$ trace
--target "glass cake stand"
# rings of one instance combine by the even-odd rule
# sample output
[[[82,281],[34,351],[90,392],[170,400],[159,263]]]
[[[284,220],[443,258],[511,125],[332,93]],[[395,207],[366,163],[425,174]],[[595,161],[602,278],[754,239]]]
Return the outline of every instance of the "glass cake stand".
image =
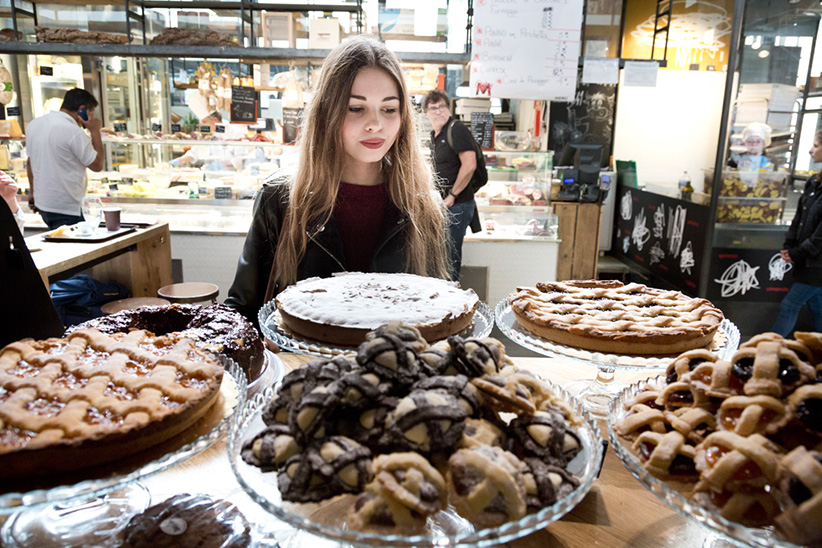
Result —
[[[341,495],[320,503],[299,504],[283,501],[278,489],[276,472],[265,472],[244,462],[240,454],[243,444],[262,430],[265,426],[261,419],[262,412],[276,392],[274,386],[250,399],[230,431],[228,442],[229,460],[235,476],[245,492],[257,503],[280,520],[304,532],[306,538],[298,539],[288,545],[299,546],[303,545],[322,546],[324,541],[312,537],[321,537],[339,543],[361,546],[385,546],[413,548],[463,546],[490,546],[504,543],[529,534],[560,518],[576,506],[587,494],[598,474],[602,462],[604,447],[598,426],[578,401],[556,385],[551,385],[552,390],[584,420],[578,430],[583,448],[579,455],[569,464],[568,469],[581,480],[579,487],[558,502],[535,513],[497,527],[479,529],[461,517],[451,508],[439,512],[429,519],[424,532],[416,536],[388,535],[361,532],[346,528],[346,512],[355,499],[355,495]]]
[[[724,541],[740,547],[752,547],[799,548],[798,546],[780,539],[771,528],[752,528],[725,519],[712,510],[701,506],[688,498],[689,491],[696,484],[667,484],[651,475],[642,465],[640,461],[632,452],[630,443],[623,442],[614,429],[615,424],[628,413],[624,404],[633,398],[645,387],[649,384],[654,387],[664,386],[666,382],[665,375],[658,375],[630,385],[621,390],[610,403],[607,417],[609,434],[613,450],[631,474],[645,487],[676,512],[708,528],[713,534],[709,540],[720,540],[715,545],[722,546]]]
[[[0,530],[0,545],[6,548],[28,547],[35,546],[39,548],[62,547],[112,546],[120,529],[126,525],[132,516],[146,509],[150,499],[147,490],[140,484],[140,480],[176,465],[202,452],[223,437],[229,430],[232,423],[245,407],[247,396],[247,384],[245,374],[233,359],[218,356],[232,382],[224,380],[221,389],[223,403],[217,402],[224,409],[222,413],[216,407],[191,427],[170,440],[119,462],[64,475],[58,479],[41,481],[30,489],[9,490],[7,485],[0,487],[0,516],[9,515]]]
[[[498,327],[508,338],[526,348],[548,357],[565,359],[598,367],[595,379],[574,381],[565,385],[564,388],[580,399],[588,410],[597,418],[605,418],[608,412],[608,406],[613,398],[623,387],[614,383],[614,370],[655,370],[667,368],[673,357],[636,356],[588,351],[559,344],[535,335],[519,325],[508,300],[504,299],[497,305],[495,314]],[[709,349],[723,359],[729,359],[739,346],[740,335],[738,328],[728,320],[724,318]]]
[[[281,323],[281,317],[277,309],[275,301],[271,300],[261,308],[259,314],[259,323],[263,334],[283,351],[307,355],[322,358],[331,358],[341,355],[357,354],[357,347],[332,346],[310,339],[299,336],[287,330]],[[494,323],[493,312],[487,304],[480,302],[474,316],[472,326],[462,335],[470,337],[480,338],[487,337],[490,333]]]

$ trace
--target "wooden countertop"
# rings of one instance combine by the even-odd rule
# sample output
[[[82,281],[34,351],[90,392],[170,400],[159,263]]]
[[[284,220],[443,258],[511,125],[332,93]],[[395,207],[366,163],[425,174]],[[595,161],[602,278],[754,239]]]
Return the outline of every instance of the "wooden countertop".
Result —
[[[560,520],[535,533],[506,545],[514,548],[583,547],[601,546],[611,548],[620,547],[655,548],[664,547],[701,546],[711,535],[709,530],[677,514],[634,479],[609,447],[601,474],[584,500],[573,510]],[[146,479],[144,483],[150,490],[155,503],[180,492],[202,492],[234,502],[252,522],[280,540],[292,534],[289,526],[279,521],[256,504],[242,490],[232,474],[226,452],[226,441],[220,441],[207,451],[168,471]],[[563,384],[572,380],[594,378],[596,369],[551,358],[513,358],[519,367],[533,371],[557,384]],[[654,373],[617,372],[616,382],[627,384],[649,376]],[[287,370],[311,359],[304,356],[289,354],[279,354]],[[607,424],[600,422],[603,436],[607,440]]]

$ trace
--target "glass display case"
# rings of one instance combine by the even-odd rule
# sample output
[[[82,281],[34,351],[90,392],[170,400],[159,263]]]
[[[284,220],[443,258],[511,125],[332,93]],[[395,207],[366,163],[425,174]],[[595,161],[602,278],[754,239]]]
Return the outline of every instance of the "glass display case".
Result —
[[[789,171],[774,171],[768,172],[727,169],[722,171],[722,181],[719,198],[716,222],[724,223],[779,224],[782,220],[787,198]],[[707,194],[711,194],[714,170],[705,170],[705,189]]]
[[[547,206],[549,198],[552,174],[552,164],[553,152],[537,151],[484,151],[485,159],[489,177],[489,182],[474,195],[482,213],[484,206]]]
[[[558,217],[550,206],[484,206],[479,209],[482,226],[482,235],[502,239],[520,237],[529,237],[556,238],[558,229]]]

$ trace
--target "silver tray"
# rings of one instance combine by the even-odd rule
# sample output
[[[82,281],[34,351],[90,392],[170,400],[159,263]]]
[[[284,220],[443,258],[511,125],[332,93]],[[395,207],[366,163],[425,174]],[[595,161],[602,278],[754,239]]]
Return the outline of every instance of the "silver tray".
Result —
[[[259,322],[261,330],[266,337],[279,346],[282,351],[297,353],[322,358],[327,358],[342,355],[356,354],[357,347],[333,346],[309,339],[301,337],[286,330],[280,320],[280,315],[277,309],[275,301],[271,300],[259,310]],[[479,301],[479,306],[475,312],[473,322],[469,332],[464,335],[479,338],[487,337],[490,333],[494,323],[493,311],[484,303]]]
[[[604,446],[597,423],[578,401],[561,388],[546,381],[554,392],[584,421],[577,429],[584,449],[569,463],[568,469],[581,480],[579,487],[558,502],[535,513],[497,527],[477,529],[457,514],[452,508],[439,512],[429,519],[425,534],[410,536],[366,533],[348,529],[345,523],[345,512],[356,497],[352,495],[341,495],[320,503],[299,504],[283,501],[278,490],[276,472],[265,472],[244,462],[240,454],[243,444],[253,437],[265,427],[261,417],[263,410],[275,395],[278,386],[272,387],[250,398],[232,425],[228,440],[229,459],[233,473],[244,491],[258,504],[284,522],[309,533],[337,541],[369,546],[427,547],[472,546],[488,546],[500,544],[529,534],[543,528],[572,510],[587,494],[598,475],[602,463]]]
[[[0,515],[8,514],[56,503],[64,504],[72,501],[99,496],[123,487],[136,481],[165,470],[198,454],[211,446],[228,432],[230,425],[245,407],[247,397],[247,381],[244,373],[234,360],[217,355],[226,371],[234,381],[237,391],[237,401],[232,411],[211,430],[194,441],[156,459],[143,463],[129,461],[129,466],[123,471],[119,471],[116,467],[114,472],[104,477],[84,479],[92,474],[92,471],[72,473],[69,477],[78,479],[73,483],[65,483],[23,492],[10,492],[0,494]],[[117,464],[106,464],[106,469]],[[146,454],[153,449],[148,448]]]
[[[556,343],[533,334],[519,325],[507,298],[497,304],[495,314],[497,326],[508,338],[524,347],[546,356],[567,358],[590,365],[616,369],[635,370],[666,368],[674,357],[635,356],[588,351]],[[723,359],[728,360],[738,348],[740,337],[739,329],[729,319],[723,319],[712,344],[708,349]]]
[[[676,512],[706,527],[735,545],[745,547],[751,546],[762,547],[799,548],[793,544],[778,538],[773,530],[766,528],[752,528],[724,519],[713,511],[703,507],[691,500],[684,494],[670,487],[664,482],[651,475],[615,432],[614,425],[629,412],[624,405],[650,383],[653,386],[660,386],[666,383],[664,374],[643,380],[626,387],[611,401],[608,413],[608,430],[613,450],[631,474],[645,487]]]

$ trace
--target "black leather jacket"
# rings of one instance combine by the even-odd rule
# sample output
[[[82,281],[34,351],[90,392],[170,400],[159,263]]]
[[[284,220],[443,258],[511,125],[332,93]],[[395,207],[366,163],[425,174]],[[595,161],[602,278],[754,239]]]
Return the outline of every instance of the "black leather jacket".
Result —
[[[798,268],[806,267],[811,268],[822,268],[822,185],[819,181],[818,176],[814,176],[807,181],[803,194],[799,200],[796,214],[787,232],[784,245]]]
[[[289,192],[288,177],[279,171],[270,176],[256,196],[252,220],[237,268],[236,273],[225,304],[237,310],[254,324],[258,326],[258,312],[265,302],[266,294],[275,254],[286,209],[289,205]],[[321,218],[313,221],[305,228],[309,237],[305,254],[298,267],[298,280],[314,277],[330,277],[333,273],[347,271],[345,254],[341,237],[333,215],[324,225]],[[410,222],[394,205],[389,203],[375,251],[371,261],[371,272],[406,272],[405,241]],[[284,288],[275,287],[271,298]]]

